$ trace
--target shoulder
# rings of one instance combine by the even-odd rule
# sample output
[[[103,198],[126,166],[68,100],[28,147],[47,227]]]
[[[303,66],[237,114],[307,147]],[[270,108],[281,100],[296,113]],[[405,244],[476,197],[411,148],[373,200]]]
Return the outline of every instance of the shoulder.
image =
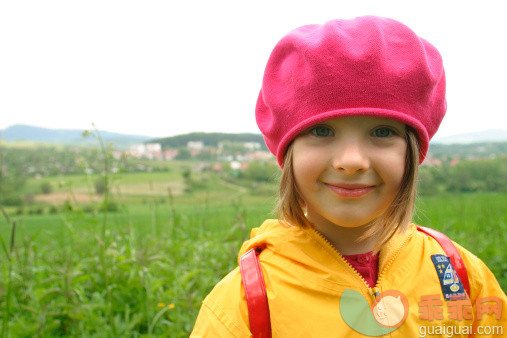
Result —
[[[466,268],[471,290],[471,299],[474,299],[478,297],[486,297],[499,296],[505,298],[505,295],[498,283],[494,275],[482,260],[459,244],[450,239],[452,243],[457,249]],[[444,250],[438,242],[431,236],[417,230],[418,235],[416,235],[418,243],[424,248],[423,251],[427,254],[445,254]]]
[[[457,243],[453,242],[461,255],[467,270],[469,281],[471,288],[471,299],[489,297],[500,297],[505,299],[506,297],[493,273],[491,271],[481,259]]]
[[[241,275],[238,267],[221,280],[204,300],[194,327],[191,337],[211,336],[230,337],[251,337],[248,321],[248,311],[244,292],[241,281]]]

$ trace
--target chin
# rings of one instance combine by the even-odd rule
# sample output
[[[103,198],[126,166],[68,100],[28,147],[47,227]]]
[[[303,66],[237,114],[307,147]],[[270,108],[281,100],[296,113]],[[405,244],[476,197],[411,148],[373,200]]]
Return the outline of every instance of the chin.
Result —
[[[338,226],[345,228],[356,228],[364,226],[368,224],[371,224],[373,220],[369,221],[367,221],[361,222],[362,221],[356,222],[347,222],[333,223],[336,224]]]
[[[345,228],[355,228],[363,226],[369,224],[370,224],[377,218],[361,218],[353,217],[347,218],[341,217],[338,217],[334,218],[328,218],[327,220],[331,223],[335,224],[337,226]]]

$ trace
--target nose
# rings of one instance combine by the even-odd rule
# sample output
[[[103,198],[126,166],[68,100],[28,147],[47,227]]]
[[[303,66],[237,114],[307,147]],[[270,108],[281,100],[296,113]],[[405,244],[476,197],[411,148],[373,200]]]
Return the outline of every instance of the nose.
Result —
[[[333,157],[333,168],[336,170],[350,175],[363,172],[369,168],[370,164],[370,160],[367,151],[366,147],[357,140],[349,140],[337,145],[335,153]]]

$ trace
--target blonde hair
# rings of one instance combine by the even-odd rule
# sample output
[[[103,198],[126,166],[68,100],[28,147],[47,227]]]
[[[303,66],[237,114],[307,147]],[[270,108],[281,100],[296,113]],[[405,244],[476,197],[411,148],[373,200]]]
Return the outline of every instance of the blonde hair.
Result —
[[[375,254],[397,231],[403,232],[407,229],[411,221],[413,214],[415,202],[419,160],[419,143],[415,132],[411,127],[407,126],[405,136],[407,144],[406,158],[404,175],[398,193],[383,214],[373,221],[372,226],[363,235],[361,239],[372,236],[377,236],[377,241],[373,251]],[[293,147],[291,143],[288,147],[284,156],[283,168],[280,179],[279,196],[276,209],[280,220],[291,225],[296,225],[304,227],[313,227],[306,217],[303,209],[304,201],[296,185],[293,168]]]

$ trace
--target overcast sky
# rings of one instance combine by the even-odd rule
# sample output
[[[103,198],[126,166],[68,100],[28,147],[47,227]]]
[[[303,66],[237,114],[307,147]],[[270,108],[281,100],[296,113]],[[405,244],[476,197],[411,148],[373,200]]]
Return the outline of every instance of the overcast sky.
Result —
[[[448,111],[437,137],[490,129],[507,129],[507,54],[505,8],[504,1],[393,1],[340,1],[171,1],[49,0],[41,1],[5,0],[0,2],[0,130],[17,123],[51,128],[88,129],[93,121],[99,129],[116,132],[154,136],[167,136],[195,131],[244,132],[258,132],[254,117],[255,104],[260,88],[263,70],[272,49],[278,40],[289,31],[301,25],[324,22],[336,18],[350,18],[369,14],[390,17],[403,22],[438,48],[443,56],[447,79]]]

